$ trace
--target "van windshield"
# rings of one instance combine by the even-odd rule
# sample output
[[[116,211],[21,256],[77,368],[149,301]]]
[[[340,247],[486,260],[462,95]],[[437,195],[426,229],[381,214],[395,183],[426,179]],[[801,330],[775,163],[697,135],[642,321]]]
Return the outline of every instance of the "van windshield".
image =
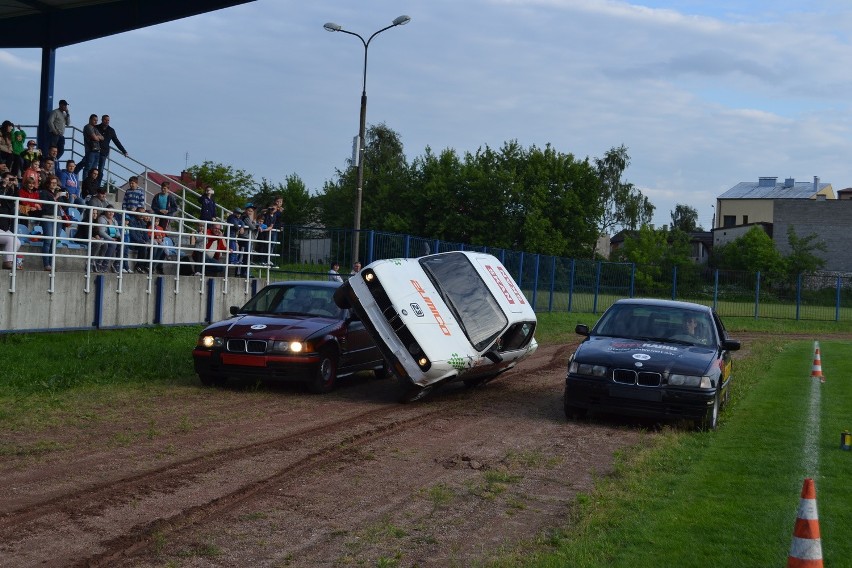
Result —
[[[508,319],[475,268],[466,255],[459,253],[449,253],[420,259],[420,264],[461,326],[470,342],[477,351],[481,351],[492,343],[508,324]]]

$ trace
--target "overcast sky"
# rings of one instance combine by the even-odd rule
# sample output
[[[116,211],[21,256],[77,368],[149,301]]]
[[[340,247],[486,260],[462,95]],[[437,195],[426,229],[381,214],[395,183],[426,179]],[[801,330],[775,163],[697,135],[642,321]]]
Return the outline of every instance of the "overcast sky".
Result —
[[[364,50],[358,38],[322,29],[329,20],[366,37],[404,13],[412,22],[386,31],[370,42],[367,78],[367,124],[383,123],[400,134],[409,161],[431,147],[435,152],[451,147],[461,154],[514,139],[525,147],[551,145],[559,152],[594,158],[624,143],[632,160],[624,176],[656,205],[655,225],[667,224],[676,203],[694,206],[704,227],[710,228],[715,197],[736,184],[766,175],[832,183],[835,191],[852,185],[852,84],[852,3],[847,0],[647,0],[640,3],[606,0],[261,0],[240,6],[57,50],[54,100],[69,99],[74,125],[82,127],[90,113],[109,113],[120,138],[133,157],[164,173],[172,173],[207,160],[225,163],[276,183],[295,172],[314,192],[346,165],[358,127]],[[3,90],[1,119],[29,125],[36,122],[40,50],[0,50]]]

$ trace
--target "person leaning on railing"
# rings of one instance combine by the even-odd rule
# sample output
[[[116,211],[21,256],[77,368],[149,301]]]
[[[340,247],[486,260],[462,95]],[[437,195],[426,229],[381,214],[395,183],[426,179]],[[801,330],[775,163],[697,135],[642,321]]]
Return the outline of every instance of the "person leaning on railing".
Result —
[[[8,198],[16,196],[17,188],[17,178],[9,172],[2,180],[3,186],[2,197],[0,197],[0,247],[4,252],[2,262],[2,269],[12,270],[14,266],[15,255],[21,244],[15,233],[16,233],[14,225],[15,205],[14,200]]]

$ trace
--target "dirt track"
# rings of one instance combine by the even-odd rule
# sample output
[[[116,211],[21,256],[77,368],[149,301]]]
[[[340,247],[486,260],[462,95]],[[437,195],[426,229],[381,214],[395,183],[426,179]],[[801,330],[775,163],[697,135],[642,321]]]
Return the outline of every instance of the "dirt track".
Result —
[[[511,546],[565,524],[575,493],[590,490],[595,476],[611,471],[613,451],[639,441],[644,430],[616,419],[566,423],[560,403],[566,363],[572,346],[545,348],[496,381],[479,388],[447,387],[421,403],[398,405],[395,383],[366,376],[344,381],[331,395],[308,395],[295,387],[186,389],[178,396],[133,400],[96,420],[80,418],[76,423],[30,437],[23,433],[12,434],[17,446],[54,448],[43,453],[26,452],[3,459],[0,470],[5,490],[0,508],[0,566],[377,566],[465,566],[485,561],[505,545]]]

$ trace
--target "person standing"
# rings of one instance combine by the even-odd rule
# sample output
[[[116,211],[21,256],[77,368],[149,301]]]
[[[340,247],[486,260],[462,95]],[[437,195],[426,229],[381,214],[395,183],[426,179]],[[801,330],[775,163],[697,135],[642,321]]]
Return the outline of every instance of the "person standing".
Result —
[[[87,171],[94,169],[98,166],[101,149],[101,143],[103,137],[97,127],[97,114],[91,114],[88,123],[83,130],[85,154],[79,172],[79,177],[85,180]]]
[[[362,265],[359,261],[357,261],[353,264],[353,268],[350,273],[350,277],[352,275],[354,275],[361,271]]]
[[[100,154],[98,166],[99,171],[98,182],[98,186],[102,185],[103,174],[105,165],[110,152],[110,143],[112,142],[122,154],[123,156],[127,157],[128,153],[118,138],[115,130],[110,125],[110,116],[105,114],[101,118],[101,123],[96,126],[103,138],[100,144]]]
[[[122,209],[126,211],[136,211],[140,208],[145,209],[145,197],[144,192],[138,185],[138,176],[133,175],[128,179],[128,188],[125,192],[122,203]]]
[[[50,113],[48,120],[48,130],[50,134],[50,146],[58,148],[56,158],[57,162],[64,152],[65,144],[65,138],[64,133],[66,128],[71,125],[71,121],[69,109],[69,103],[64,99],[59,101],[59,106]]]
[[[332,261],[331,268],[328,272],[328,280],[331,281],[343,282],[342,276],[339,273],[340,264],[336,261]]]
[[[208,186],[200,197],[200,219],[203,221],[212,221],[216,215],[216,204],[214,198],[214,189]]]
[[[178,208],[177,202],[174,196],[170,191],[170,181],[166,180],[161,183],[161,191],[152,198],[151,209],[154,214],[162,216],[171,217],[176,215]],[[169,230],[171,223],[169,219],[160,219],[161,226],[166,230]]]

